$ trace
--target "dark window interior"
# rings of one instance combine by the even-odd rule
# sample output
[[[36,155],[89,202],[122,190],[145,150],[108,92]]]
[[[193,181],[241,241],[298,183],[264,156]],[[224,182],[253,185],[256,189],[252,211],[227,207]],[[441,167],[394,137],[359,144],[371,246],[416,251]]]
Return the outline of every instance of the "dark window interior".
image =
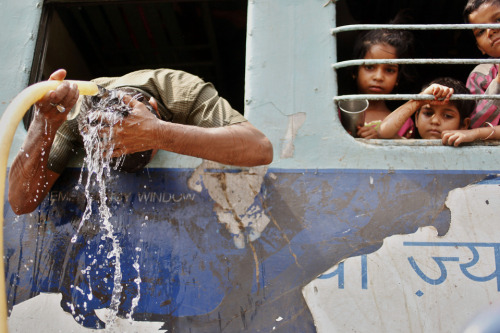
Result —
[[[349,24],[388,24],[400,11],[405,10],[406,24],[456,24],[464,23],[462,12],[467,0],[367,0],[337,1],[337,26]],[[477,48],[471,30],[428,30],[426,31],[413,31],[415,38],[415,58],[478,58],[483,57]],[[445,76],[450,76],[465,82],[474,65],[428,65],[414,65],[414,70],[417,74],[415,82],[401,87],[397,93],[414,93],[419,92],[422,85],[438,77]],[[352,59],[352,50],[357,34],[364,32],[347,32],[338,35],[338,57],[339,61]],[[349,69],[340,69],[339,74],[339,94],[349,94],[356,93],[352,73]]]
[[[128,1],[45,1],[32,74],[31,81],[46,80],[53,71],[59,68],[65,68],[68,72],[68,79],[85,80],[103,76],[119,76],[138,69],[161,68],[179,69],[198,75],[206,81],[212,82],[221,95],[227,99],[236,110],[243,113],[244,99],[245,54],[246,32],[247,0],[194,0],[160,1],[156,0]]]
[[[31,78],[31,82],[45,80],[57,68],[67,68],[69,79],[87,80],[102,76],[117,76],[139,69],[164,67],[185,70],[213,83],[221,95],[227,99],[235,109],[243,113],[244,107],[244,89],[247,0],[181,0],[101,1],[47,0],[44,5]],[[446,23],[463,23],[462,11],[467,0],[349,0],[337,2],[337,25],[388,23],[400,10],[406,10],[409,23],[421,24]],[[465,30],[432,31],[414,31],[416,58],[471,58],[482,57],[470,32]],[[465,81],[473,65],[415,65],[417,76],[414,83],[399,86],[398,93],[410,93],[419,92],[422,85],[439,76],[451,76]],[[340,33],[337,40],[338,61],[351,59],[354,40],[359,32]],[[340,94],[356,93],[351,69],[340,69],[338,73]]]

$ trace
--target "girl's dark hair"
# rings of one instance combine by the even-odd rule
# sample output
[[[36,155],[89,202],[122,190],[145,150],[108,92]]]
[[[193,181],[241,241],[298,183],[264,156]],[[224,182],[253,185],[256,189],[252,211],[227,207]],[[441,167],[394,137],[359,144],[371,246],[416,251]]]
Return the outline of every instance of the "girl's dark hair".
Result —
[[[463,82],[459,80],[449,77],[442,77],[434,80],[423,87],[422,90],[424,90],[428,87],[434,83],[453,88],[455,94],[470,94],[470,92]],[[460,122],[462,125],[465,118],[468,118],[475,108],[476,104],[475,100],[451,100],[449,103],[453,105],[458,109],[460,116]]]
[[[397,58],[412,58],[414,55],[414,37],[412,31],[404,30],[380,29],[378,30],[371,30],[358,37],[353,48],[353,59],[363,59],[366,55],[372,46],[380,44],[386,44],[395,48]],[[409,67],[404,65],[399,65],[398,79],[402,78],[406,81],[411,82],[415,80],[415,76]],[[405,16],[406,12],[400,12],[389,24],[400,24],[408,20]],[[354,74],[355,76],[357,73],[357,68],[353,68]]]
[[[357,40],[354,46],[353,58],[358,59],[363,59],[366,55],[366,54],[373,45],[382,44],[390,45],[396,49],[396,56],[399,58],[405,58],[413,56],[413,44],[414,40],[412,32],[401,30],[397,30],[381,29],[379,30],[371,30],[364,34],[359,38]]]
[[[470,15],[474,12],[481,6],[484,4],[495,4],[500,5],[500,0],[469,0],[466,5],[463,12],[463,16],[465,23],[470,23],[469,18]]]

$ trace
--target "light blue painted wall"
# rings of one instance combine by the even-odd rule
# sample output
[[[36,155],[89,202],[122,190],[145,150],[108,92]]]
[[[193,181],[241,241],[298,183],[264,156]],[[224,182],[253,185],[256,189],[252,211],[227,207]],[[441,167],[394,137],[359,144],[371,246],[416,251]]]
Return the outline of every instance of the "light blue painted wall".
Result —
[[[42,6],[42,2],[34,0],[0,0],[0,22],[2,22],[2,32],[0,35],[0,74],[0,113],[2,114],[13,98],[27,86],[32,63],[34,50]],[[9,165],[14,154],[20,147],[26,131],[19,125],[11,150]]]
[[[380,145],[367,144],[352,138],[342,129],[336,113],[333,98],[335,94],[335,76],[331,66],[335,61],[335,42],[329,30],[335,26],[335,6],[331,3],[325,7],[326,0],[250,0],[249,5],[246,92],[247,107],[246,113],[251,121],[271,138],[275,148],[273,167],[290,169],[343,168],[365,169],[468,170],[497,170],[500,160],[500,147],[479,146],[455,148],[442,146],[439,141],[433,141],[431,147],[428,140],[418,140],[421,146],[396,146],[392,140],[386,140]],[[287,128],[288,116],[299,112],[306,112],[306,121],[298,132],[294,143],[295,151],[293,158],[280,158]]]
[[[495,146],[480,146],[456,148],[444,147],[436,141],[434,146],[395,146],[388,140],[379,146],[354,140],[344,132],[337,117],[333,100],[336,93],[335,75],[331,67],[335,60],[335,41],[329,30],[335,26],[335,6],[331,3],[325,6],[326,0],[250,0],[247,47],[246,108],[245,112],[250,121],[265,133],[272,141],[275,148],[273,168],[326,169],[348,168],[352,169],[495,170],[500,161],[500,148]],[[12,98],[27,85],[41,10],[41,1],[21,0],[14,1],[0,0],[0,17],[5,24],[0,39],[2,43],[0,69],[2,76],[0,94],[0,112],[3,112]],[[306,121],[297,132],[293,145],[294,149],[292,157],[282,158],[281,153],[288,127],[288,116],[305,112]],[[159,155],[150,166],[193,167],[199,164],[199,160],[166,153]],[[18,129],[11,151],[11,160],[25,136],[25,129]]]

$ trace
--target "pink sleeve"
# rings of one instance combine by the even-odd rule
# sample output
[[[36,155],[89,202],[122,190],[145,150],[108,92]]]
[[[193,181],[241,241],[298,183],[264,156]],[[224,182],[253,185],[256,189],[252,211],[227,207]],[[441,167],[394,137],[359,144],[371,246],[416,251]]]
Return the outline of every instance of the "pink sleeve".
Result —
[[[498,68],[494,65],[487,65],[483,64],[476,67],[471,73],[468,78],[466,85],[472,94],[482,95],[483,94],[498,94],[500,91],[500,87],[494,79],[498,74]],[[477,128],[482,126],[486,121],[496,125],[498,124],[500,113],[499,115],[498,100],[484,99],[478,101],[475,109],[470,116],[471,121],[470,128]]]
[[[414,137],[414,132],[415,128],[414,127],[414,123],[412,119],[410,118],[408,118],[398,132],[398,136],[409,139]]]

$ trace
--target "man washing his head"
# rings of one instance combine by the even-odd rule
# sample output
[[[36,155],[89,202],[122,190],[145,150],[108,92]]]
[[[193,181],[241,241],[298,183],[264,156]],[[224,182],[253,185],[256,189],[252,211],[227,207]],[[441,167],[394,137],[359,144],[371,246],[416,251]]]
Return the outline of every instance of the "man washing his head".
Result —
[[[114,158],[139,152],[163,150],[210,160],[229,165],[246,166],[264,165],[271,163],[273,156],[273,148],[267,137],[230,106],[226,100],[219,96],[213,85],[185,72],[167,69],[135,71],[120,77],[94,79],[95,83],[107,89],[127,88],[140,94],[143,101],[147,101],[156,112],[152,112],[145,104],[129,95],[122,96],[122,101],[130,107],[130,112],[119,122],[101,130],[100,135],[105,136],[114,149],[111,156]],[[15,214],[25,214],[33,211],[45,197],[68,163],[75,149],[82,146],[82,136],[78,127],[78,115],[80,111],[79,94],[76,86],[65,81],[55,90],[48,93],[35,104],[35,111],[23,146],[11,166],[9,177],[9,201]],[[66,70],[58,70],[51,75],[50,80],[65,80]]]

